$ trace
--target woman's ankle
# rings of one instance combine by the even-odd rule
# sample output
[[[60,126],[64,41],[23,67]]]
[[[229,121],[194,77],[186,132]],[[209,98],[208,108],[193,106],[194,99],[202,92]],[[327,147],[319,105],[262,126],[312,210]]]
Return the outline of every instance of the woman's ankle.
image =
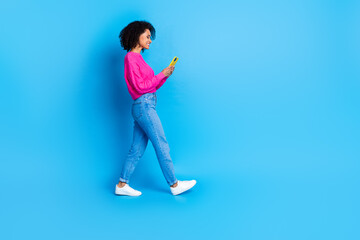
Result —
[[[171,187],[177,187],[178,184],[178,180],[175,184],[171,185]]]
[[[127,184],[124,182],[119,181],[118,185],[117,183],[118,187],[120,187],[121,188],[125,186]]]

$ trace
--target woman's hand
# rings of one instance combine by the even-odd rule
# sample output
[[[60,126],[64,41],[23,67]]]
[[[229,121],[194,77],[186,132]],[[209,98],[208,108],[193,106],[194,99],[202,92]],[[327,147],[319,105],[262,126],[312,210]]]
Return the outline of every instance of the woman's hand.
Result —
[[[173,72],[175,68],[175,66],[169,66],[165,68],[162,72],[166,77],[170,77],[168,76],[172,75]]]

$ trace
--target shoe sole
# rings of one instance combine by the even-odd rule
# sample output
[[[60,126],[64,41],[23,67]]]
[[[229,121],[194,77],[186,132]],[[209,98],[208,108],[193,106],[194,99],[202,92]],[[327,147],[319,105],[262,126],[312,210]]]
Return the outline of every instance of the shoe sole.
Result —
[[[142,195],[141,191],[139,195],[133,195],[125,194],[117,193],[115,189],[115,195],[122,196],[138,196]]]
[[[115,195],[122,196],[140,196],[143,194],[136,195],[122,194],[116,193],[115,191]]]
[[[179,195],[191,189],[195,186],[197,182],[195,182],[194,185],[187,189],[179,193],[175,194],[173,194],[174,196]]]
[[[120,196],[128,196],[135,197],[140,196],[143,194],[138,195],[134,195],[122,194],[115,193],[115,195]]]

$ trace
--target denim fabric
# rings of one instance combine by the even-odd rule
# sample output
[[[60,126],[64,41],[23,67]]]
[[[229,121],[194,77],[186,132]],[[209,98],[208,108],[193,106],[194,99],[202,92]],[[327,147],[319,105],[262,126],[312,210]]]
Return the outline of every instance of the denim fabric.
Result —
[[[134,123],[133,142],[124,163],[120,177],[120,181],[128,183],[131,176],[139,160],[143,155],[147,146],[149,138],[152,143],[156,153],[161,169],[166,180],[169,185],[172,185],[177,182],[174,171],[173,163],[170,154],[170,149],[160,120],[155,109],[157,102],[157,98],[155,93],[147,93],[136,99],[132,106],[132,115],[134,119]]]

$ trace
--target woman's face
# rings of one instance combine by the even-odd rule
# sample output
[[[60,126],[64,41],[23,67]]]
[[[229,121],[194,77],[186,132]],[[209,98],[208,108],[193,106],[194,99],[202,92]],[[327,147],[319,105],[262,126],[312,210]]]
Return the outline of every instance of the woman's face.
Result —
[[[152,43],[151,39],[149,38],[151,38],[151,34],[148,28],[147,30],[146,28],[145,32],[140,35],[139,39],[139,43],[141,48],[149,49],[150,42],[151,43]]]

